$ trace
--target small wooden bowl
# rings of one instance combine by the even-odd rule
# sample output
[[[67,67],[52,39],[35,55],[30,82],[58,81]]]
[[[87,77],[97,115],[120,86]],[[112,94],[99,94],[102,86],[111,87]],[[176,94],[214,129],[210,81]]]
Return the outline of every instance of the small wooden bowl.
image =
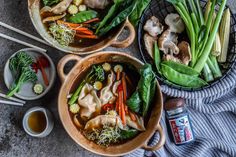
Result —
[[[73,140],[81,146],[86,149],[92,152],[100,155],[109,156],[121,156],[129,153],[133,151],[138,148],[143,148],[147,150],[153,151],[159,149],[164,145],[165,141],[165,136],[161,126],[159,124],[162,112],[163,106],[162,94],[160,88],[159,84],[157,84],[157,89],[155,99],[152,105],[151,115],[148,122],[146,126],[146,131],[141,133],[133,139],[123,144],[116,145],[107,147],[97,145],[93,142],[86,139],[80,131],[76,127],[73,122],[68,109],[67,99],[67,95],[72,92],[72,90],[77,88],[82,73],[94,64],[97,64],[105,62],[113,62],[128,63],[135,66],[135,68],[139,69],[142,67],[143,63],[131,56],[124,53],[118,52],[107,52],[103,51],[83,58],[75,55],[68,55],[62,58],[58,64],[57,70],[60,78],[62,82],[62,86],[59,94],[58,101],[58,109],[61,121],[64,127]],[[147,144],[149,140],[153,135],[157,130],[160,135],[160,140],[156,145],[152,146],[148,146]],[[67,63],[73,60],[77,62],[68,74],[64,74],[64,68]]]
[[[105,38],[97,43],[97,44],[86,47],[78,47],[66,46],[62,46],[49,34],[47,29],[43,23],[40,15],[41,1],[42,0],[28,0],[28,9],[32,23],[40,35],[49,43],[56,48],[60,50],[65,52],[70,53],[81,55],[85,55],[93,53],[101,50],[109,46],[120,48],[124,48],[129,46],[129,45],[133,43],[135,36],[136,35],[134,26],[130,23],[128,19],[122,24],[106,35],[106,38]],[[119,35],[120,35],[126,26],[129,30],[129,35],[127,38],[120,41],[118,39]]]

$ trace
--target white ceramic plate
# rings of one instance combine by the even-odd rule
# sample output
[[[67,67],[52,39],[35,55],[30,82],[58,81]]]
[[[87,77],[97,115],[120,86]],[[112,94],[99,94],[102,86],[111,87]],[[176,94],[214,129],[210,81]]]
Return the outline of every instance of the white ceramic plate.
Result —
[[[19,98],[26,100],[35,100],[40,98],[47,94],[52,87],[55,81],[55,77],[56,73],[54,64],[51,59],[47,54],[36,49],[31,48],[27,48],[20,50],[13,54],[8,60],[5,65],[4,70],[4,80],[8,90],[14,81],[11,71],[9,68],[9,60],[19,52],[23,51],[30,55],[30,56],[34,58],[35,62],[39,56],[44,56],[48,59],[50,67],[44,69],[47,75],[49,82],[49,86],[45,86],[42,76],[42,74],[40,70],[38,70],[37,75],[37,77],[38,79],[36,83],[38,83],[42,84],[44,88],[44,92],[42,94],[38,95],[33,92],[33,88],[34,84],[30,82],[26,83],[22,85],[19,92],[15,94],[14,95]]]

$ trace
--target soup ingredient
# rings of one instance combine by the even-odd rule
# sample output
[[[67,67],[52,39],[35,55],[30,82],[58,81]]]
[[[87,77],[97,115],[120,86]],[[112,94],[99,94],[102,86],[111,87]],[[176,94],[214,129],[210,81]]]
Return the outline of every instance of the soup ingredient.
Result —
[[[103,64],[102,65],[103,69],[107,72],[111,70],[111,65],[109,63],[105,63]]]
[[[105,125],[110,126],[115,127],[115,126],[120,128],[123,129],[123,126],[120,118],[118,117],[120,116],[108,115],[100,115],[96,116],[96,117],[92,119],[87,122],[84,128],[86,130],[92,130],[100,128]]]
[[[87,9],[86,5],[80,5],[79,7],[79,11],[82,12],[82,11],[86,11]]]
[[[177,57],[181,62],[182,63],[186,65],[188,65],[191,60],[191,52],[189,44],[185,41],[181,41],[178,45],[179,51],[179,55],[178,53]]]
[[[51,12],[51,7],[47,6],[45,6],[41,9],[40,10],[40,15],[44,15],[44,13]]]
[[[102,108],[104,111],[108,111],[114,109],[114,105],[112,104],[106,104],[102,106]]]
[[[136,6],[138,2],[137,1],[133,1],[130,5],[128,2],[128,0],[125,4],[124,2],[124,5],[127,3],[128,3],[127,6],[123,6],[124,7],[127,9],[124,9],[115,16],[110,23],[109,23],[102,28],[101,27],[97,34],[100,36],[104,35],[105,34],[111,30],[113,28],[117,26],[126,20],[130,15],[132,13]]]
[[[161,74],[161,70],[160,66],[161,62],[161,58],[159,49],[157,45],[157,42],[154,42],[154,60],[156,68],[159,73],[160,74]]]
[[[159,21],[159,19],[154,16],[153,16],[148,20],[147,20],[143,28],[145,28],[143,29],[149,33],[149,35],[151,35],[152,37],[156,37],[163,32],[164,27]]]
[[[155,43],[156,39],[147,33],[145,33],[144,36],[144,41],[145,47],[147,51],[151,58],[155,58],[152,56],[154,55],[153,52],[154,52],[153,49],[154,41]]]
[[[156,87],[156,81],[155,76],[152,70],[152,68],[150,64],[146,64],[140,69],[140,73],[141,77],[138,83],[138,86],[135,93],[127,100],[127,104],[130,109],[133,111],[137,113],[139,113],[143,116],[146,116],[147,112],[155,93]],[[133,110],[132,109],[136,108]],[[136,111],[139,110],[138,112]]]
[[[185,27],[184,23],[183,22],[183,21],[179,15],[174,13],[172,13],[168,14],[165,18],[165,22],[169,27],[170,31],[176,33],[182,33],[184,31]]]
[[[75,4],[77,6],[81,5],[83,2],[83,0],[73,0],[73,4]]]
[[[83,126],[78,119],[79,114],[75,114],[73,117],[73,121],[76,126],[81,129],[83,128]]]
[[[28,82],[30,82],[34,83],[37,81],[37,77],[35,73],[30,69],[30,65],[34,62],[33,61],[32,57],[24,52],[20,52],[15,55],[15,56],[10,59],[9,63],[9,67],[11,71],[13,76],[15,79],[13,83],[10,88],[10,90],[7,95],[9,97],[13,96],[13,95],[19,91],[22,85]]]
[[[44,89],[42,85],[43,84],[38,84],[40,83],[36,84],[35,84],[33,88],[34,93],[39,95],[43,93]]]
[[[100,81],[96,81],[93,86],[95,90],[96,89],[97,90],[101,90],[103,86],[102,82]]]
[[[60,45],[64,46],[68,46],[69,44],[74,42],[74,38],[76,31],[75,31],[71,29],[67,26],[63,24],[59,24],[54,23],[50,24],[49,30],[53,37]]]
[[[164,52],[164,54],[171,54],[169,55],[178,54],[179,52],[179,48],[177,47],[178,37],[176,33],[171,32],[171,30],[170,29],[166,29],[168,30],[164,31],[158,40],[158,45],[160,50]]]
[[[60,14],[66,11],[70,4],[71,4],[72,0],[63,0],[51,9],[51,12],[55,14]]]
[[[78,13],[79,10],[78,9],[76,5],[71,4],[68,8],[67,10],[69,14],[73,15]]]
[[[111,0],[84,0],[84,4],[91,8],[98,9],[104,9],[110,4]]]
[[[122,72],[123,70],[123,66],[121,65],[116,65],[114,68],[114,70],[117,74],[119,72],[117,71]]]
[[[79,86],[75,92],[72,96],[69,102],[69,105],[71,105],[75,103],[78,98],[78,94],[79,95],[82,88],[86,83],[92,83],[96,81],[103,81],[105,78],[105,74],[103,69],[102,66],[98,65],[99,66],[93,65],[91,70],[90,72],[82,82]]]
[[[205,81],[201,79],[197,76],[186,75],[185,73],[181,73],[172,68],[165,64],[161,63],[161,70],[163,75],[170,81],[179,85],[187,87],[198,88],[202,86],[207,85],[207,83]]]
[[[127,130],[120,130],[120,139],[123,140],[130,139],[136,136],[139,132],[138,130],[134,129],[129,129]]]
[[[100,114],[101,108],[101,102],[97,95],[96,91],[93,88],[90,84],[86,83],[83,87],[79,95],[78,100],[78,104],[79,104],[81,108],[80,111],[80,115],[82,119],[86,120],[90,119],[93,115],[94,114]]]
[[[72,104],[74,105],[70,105],[69,108],[70,112],[74,114],[78,113],[80,109],[80,108],[78,104]]]
[[[211,55],[218,56],[220,55],[221,51],[221,43],[219,33],[219,31],[216,36],[215,42],[214,43],[212,49]]]
[[[137,3],[137,5],[134,10],[129,17],[130,22],[135,26],[137,26],[137,25],[142,14],[144,10],[150,2],[150,0],[141,0],[143,1],[135,0],[140,2]]]
[[[143,118],[136,115],[135,114],[136,121],[133,121],[130,116],[126,115],[126,119],[127,123],[128,126],[140,131],[145,131],[146,130],[144,125],[144,121]]]
[[[54,21],[61,19],[66,16],[66,13],[65,13],[61,15],[51,16],[44,19],[43,18],[43,23]]]
[[[223,15],[219,30],[220,30],[220,38],[222,49],[222,50],[218,58],[218,61],[222,63],[222,62],[226,62],[227,55],[229,42],[230,32],[230,12],[229,8],[225,10]]]
[[[108,75],[107,80],[107,85],[101,90],[100,95],[101,104],[103,105],[108,103],[112,103],[110,104],[114,103],[114,102],[116,98],[113,94],[111,90],[111,88],[114,82],[115,78],[115,76],[113,72],[112,72]]]
[[[120,136],[119,131],[121,130],[117,127],[113,127],[106,125],[104,125],[102,129],[94,129],[94,130],[90,132],[86,132],[84,133],[87,138],[92,141],[95,141],[98,145],[102,145],[107,147],[112,143],[116,144],[115,143],[119,142]]]
[[[44,5],[47,6],[51,6],[60,2],[60,0],[43,0]]]
[[[47,121],[44,113],[40,111],[34,111],[36,112],[32,112],[29,116],[28,120],[28,124],[30,128],[33,132],[40,133],[44,131],[46,129]]]
[[[42,56],[38,58],[37,61],[38,66],[41,71],[44,82],[47,87],[49,85],[49,81],[47,75],[45,71],[45,68],[49,66],[49,62],[48,62],[47,58],[46,58],[43,56]]]
[[[89,10],[87,11],[83,11],[78,13],[73,16],[69,17],[68,21],[74,23],[82,23],[97,17],[97,12],[93,10]]]

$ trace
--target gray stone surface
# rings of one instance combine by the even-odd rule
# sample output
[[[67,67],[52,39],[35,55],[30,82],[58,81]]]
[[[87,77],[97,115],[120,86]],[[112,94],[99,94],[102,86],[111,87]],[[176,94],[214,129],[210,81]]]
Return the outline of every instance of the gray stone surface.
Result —
[[[89,156],[91,157],[95,155],[85,150],[76,144],[68,135],[62,126],[58,116],[57,107],[57,97],[60,86],[58,78],[51,92],[42,99],[35,101],[30,101],[23,107],[17,107],[1,104],[0,105],[0,156],[9,156],[7,157],[18,156],[30,157],[37,156],[45,157],[58,156],[78,156],[85,157]],[[55,120],[55,126],[52,132],[48,137],[40,139],[31,137],[24,132],[21,123],[22,118],[24,114],[29,108],[40,105],[49,108],[52,112],[54,116]],[[6,23],[16,27],[34,35],[39,36],[31,23],[28,13],[27,6],[27,0],[1,0],[0,11],[0,20]],[[7,90],[3,80],[3,71],[4,65],[7,59],[16,51],[26,47],[1,38],[0,39],[0,91],[6,94]],[[56,65],[60,58],[64,56],[65,54],[55,49],[42,45],[10,31],[0,27],[0,32],[16,37],[20,39],[48,49],[48,54],[53,60]],[[139,53],[135,42],[132,46],[124,50],[120,49],[119,51],[123,51],[130,52],[137,57],[139,57]],[[230,5],[235,11],[236,5],[236,1],[232,0]],[[106,50],[114,50],[113,48],[109,48]]]

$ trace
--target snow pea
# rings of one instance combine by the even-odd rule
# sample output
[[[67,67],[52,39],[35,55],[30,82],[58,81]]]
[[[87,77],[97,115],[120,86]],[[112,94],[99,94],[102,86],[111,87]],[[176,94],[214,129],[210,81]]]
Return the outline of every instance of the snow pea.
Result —
[[[72,16],[68,19],[69,22],[76,23],[82,23],[97,17],[97,12],[93,10],[86,10],[88,11],[83,11],[76,14]]]
[[[206,83],[208,82],[206,82],[197,76],[194,76],[181,73],[177,71],[171,67],[167,65],[162,63],[161,66],[161,70],[163,75],[170,81],[176,84],[186,87],[197,88],[201,87],[208,84]]]
[[[191,76],[199,76],[199,73],[192,68],[183,64],[171,61],[163,61],[162,64],[164,64],[168,66],[178,72],[184,74]]]
[[[161,60],[160,53],[159,49],[157,45],[157,41],[155,41],[154,46],[154,60],[157,71],[161,74],[160,67]]]

